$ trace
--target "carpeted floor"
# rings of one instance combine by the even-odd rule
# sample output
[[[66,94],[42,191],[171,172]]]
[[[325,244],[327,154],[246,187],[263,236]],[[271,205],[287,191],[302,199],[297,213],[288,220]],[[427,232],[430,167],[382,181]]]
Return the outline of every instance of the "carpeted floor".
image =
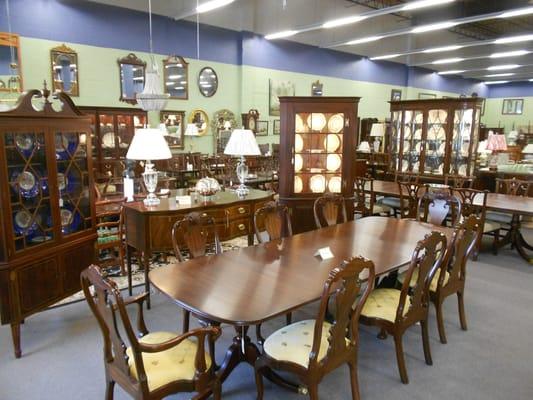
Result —
[[[362,326],[359,365],[359,376],[362,399],[427,400],[529,400],[533,398],[533,268],[515,254],[515,250],[503,249],[498,258],[484,251],[478,262],[469,262],[468,269],[466,307],[469,329],[466,333],[460,330],[455,299],[451,297],[445,304],[445,310],[448,345],[442,345],[438,340],[433,309],[430,318],[430,334],[434,366],[425,366],[419,329],[415,326],[405,334],[404,344],[410,381],[409,385],[400,384],[392,339],[382,341],[376,338],[376,330]],[[14,360],[9,327],[0,327],[0,400],[54,399],[89,400],[104,399],[104,382],[101,337],[95,321],[84,301],[64,307],[56,308],[28,318],[22,329],[23,359]],[[171,330],[180,327],[181,311],[161,294],[154,294],[153,308],[146,313],[148,327],[157,330]],[[247,365],[240,365],[223,385],[223,399],[255,399],[255,386],[252,368]],[[341,368],[326,377],[320,387],[321,400],[351,399],[347,368]],[[266,381],[265,399],[298,399],[305,398],[274,386]],[[217,354],[220,361],[232,337],[232,329],[226,326],[217,346]],[[294,319],[314,318],[317,306],[311,305],[295,313]],[[264,332],[269,333],[283,325],[283,317],[264,324]],[[117,386],[115,399],[129,399],[127,395]],[[181,399],[191,397],[183,394],[172,398]]]

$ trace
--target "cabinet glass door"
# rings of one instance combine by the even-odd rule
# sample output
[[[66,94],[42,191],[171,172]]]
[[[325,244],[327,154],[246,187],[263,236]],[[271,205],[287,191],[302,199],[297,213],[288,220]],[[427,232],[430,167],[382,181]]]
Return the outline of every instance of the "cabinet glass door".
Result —
[[[399,159],[401,140],[402,114],[399,110],[392,113],[391,130],[391,141],[390,146],[391,152],[390,167],[393,172],[399,169],[399,164],[398,166]]]
[[[413,172],[417,173],[420,172],[420,158],[422,150],[422,139],[423,117],[423,112],[414,110],[404,111],[403,142],[401,145],[401,162],[399,165],[401,172]]]
[[[49,187],[49,173],[46,155],[45,134],[44,128],[42,131],[32,132],[11,132],[5,134],[5,155],[7,162],[7,171],[9,186],[11,211],[15,251],[22,251],[54,239],[52,211]]]
[[[427,133],[424,149],[424,166],[423,171],[427,174],[437,174],[441,175],[448,172],[444,170],[444,165],[446,150],[446,132],[448,117],[448,111],[441,109],[428,110]]]
[[[468,167],[470,152],[472,128],[473,116],[474,109],[460,109],[455,111],[451,148],[450,167],[450,174],[457,175],[467,176],[469,172]]]
[[[91,228],[92,224],[90,201],[90,184],[88,166],[88,158],[86,142],[83,138],[86,134],[85,132],[60,131],[55,133],[55,151],[57,163],[57,177],[61,225],[61,231],[63,235],[68,235]]]
[[[107,160],[114,159],[116,154],[115,139],[115,126],[114,119],[113,115],[103,114],[99,114],[100,132],[100,145],[103,161]]]

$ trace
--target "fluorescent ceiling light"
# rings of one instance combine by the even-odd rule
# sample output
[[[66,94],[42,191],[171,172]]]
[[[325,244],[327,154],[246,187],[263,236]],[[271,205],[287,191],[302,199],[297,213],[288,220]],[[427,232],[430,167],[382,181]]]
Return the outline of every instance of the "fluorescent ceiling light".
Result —
[[[500,84],[508,83],[510,81],[506,80],[502,80],[498,81],[487,81],[483,82],[487,85]]]
[[[529,7],[527,7],[509,11],[505,12],[503,12],[500,16],[499,14],[499,18],[509,18],[526,15],[533,14],[533,6]]]
[[[276,32],[278,33],[269,34],[265,36],[265,39],[269,40],[273,40],[283,38],[289,37],[294,35],[298,33],[298,31],[294,30],[285,30],[287,31]]]
[[[208,12],[213,10],[227,5],[234,2],[236,0],[212,0],[198,6],[196,9],[196,13],[201,13]]]
[[[506,52],[494,53],[490,55],[490,58],[498,58],[513,57],[526,55],[530,53],[529,51],[525,50],[518,50],[514,51],[510,51]]]
[[[417,1],[413,1],[406,4],[401,8],[401,11],[406,11],[418,9],[428,7],[446,4],[449,3],[456,1],[454,0],[421,0]]]
[[[440,75],[455,75],[460,74],[466,72],[466,70],[451,70],[447,71],[443,71],[437,73]]]
[[[529,82],[533,82],[533,79],[529,79]]]
[[[354,45],[371,42],[376,41],[377,41],[383,38],[383,36],[373,36],[369,37],[358,39],[353,40],[346,43],[348,45]]]
[[[494,41],[494,44],[504,44],[521,42],[528,41],[532,41],[533,39],[533,34],[529,34],[531,35],[521,35],[503,38],[498,39]]]
[[[383,60],[395,58],[399,57],[402,54],[396,53],[398,54],[392,54],[380,56],[375,57],[371,57],[370,60],[374,61],[379,60]]]
[[[516,74],[514,73],[500,73],[496,74],[490,74],[483,76],[489,78],[499,77],[503,77],[512,76]]]
[[[447,29],[457,25],[457,22],[446,21],[445,22],[441,22],[433,24],[424,25],[416,27],[411,30],[411,33],[422,33],[436,30]]]
[[[460,62],[464,60],[464,58],[460,58],[459,57],[455,58],[450,58],[433,61],[432,64],[444,64],[455,63]]]
[[[462,48],[463,46],[456,45],[452,45],[450,46],[446,46],[438,47],[427,49],[422,51],[422,53],[431,53],[444,52],[457,50]]]
[[[488,67],[487,70],[491,71],[502,70],[511,69],[515,69],[520,67],[520,65],[516,64],[509,64],[507,65],[501,65]]]
[[[333,20],[325,22],[322,26],[322,28],[333,28],[359,22],[368,18],[369,17],[361,16],[352,16],[350,17],[346,17]]]

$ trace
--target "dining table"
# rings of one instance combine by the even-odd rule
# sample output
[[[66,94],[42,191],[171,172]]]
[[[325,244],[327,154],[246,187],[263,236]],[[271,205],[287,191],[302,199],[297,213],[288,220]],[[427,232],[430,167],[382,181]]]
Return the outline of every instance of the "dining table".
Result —
[[[498,241],[497,246],[501,247],[508,244],[514,246],[521,257],[529,263],[533,265],[533,259],[526,250],[533,251],[533,246],[527,242],[522,233],[522,227],[526,225],[530,227],[533,226],[532,220],[533,214],[533,197],[519,196],[496,193],[487,193],[486,211],[491,211],[512,214],[509,229],[504,237]],[[378,180],[373,180],[373,186],[374,194],[378,195],[394,197],[399,197],[399,187],[397,182]],[[481,196],[474,198],[474,205],[482,206]],[[528,221],[524,221],[522,217],[528,218]]]
[[[224,381],[238,364],[244,362],[253,365],[259,354],[259,349],[248,335],[248,328],[295,310],[320,299],[324,284],[331,270],[352,257],[362,256],[374,262],[376,276],[383,276],[408,264],[418,241],[433,231],[439,231],[451,239],[452,229],[411,220],[380,217],[374,216],[356,220],[291,236],[283,239],[232,250],[218,255],[209,255],[151,270],[149,276],[152,285],[176,304],[202,319],[232,326],[235,330],[235,336],[218,371],[219,378]],[[274,372],[268,372],[266,378],[287,387],[291,386]],[[319,248],[330,248],[333,257],[325,260],[316,255]]]

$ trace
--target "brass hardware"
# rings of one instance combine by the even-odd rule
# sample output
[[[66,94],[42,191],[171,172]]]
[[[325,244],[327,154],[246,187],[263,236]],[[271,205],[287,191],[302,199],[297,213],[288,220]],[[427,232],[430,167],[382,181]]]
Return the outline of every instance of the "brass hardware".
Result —
[[[202,217],[206,217],[209,215],[206,213],[202,213]]]
[[[245,213],[245,208],[241,207],[239,207],[238,210],[239,213],[241,214]]]
[[[245,231],[245,225],[243,224],[239,224],[238,226],[239,230],[243,231],[244,229]]]

